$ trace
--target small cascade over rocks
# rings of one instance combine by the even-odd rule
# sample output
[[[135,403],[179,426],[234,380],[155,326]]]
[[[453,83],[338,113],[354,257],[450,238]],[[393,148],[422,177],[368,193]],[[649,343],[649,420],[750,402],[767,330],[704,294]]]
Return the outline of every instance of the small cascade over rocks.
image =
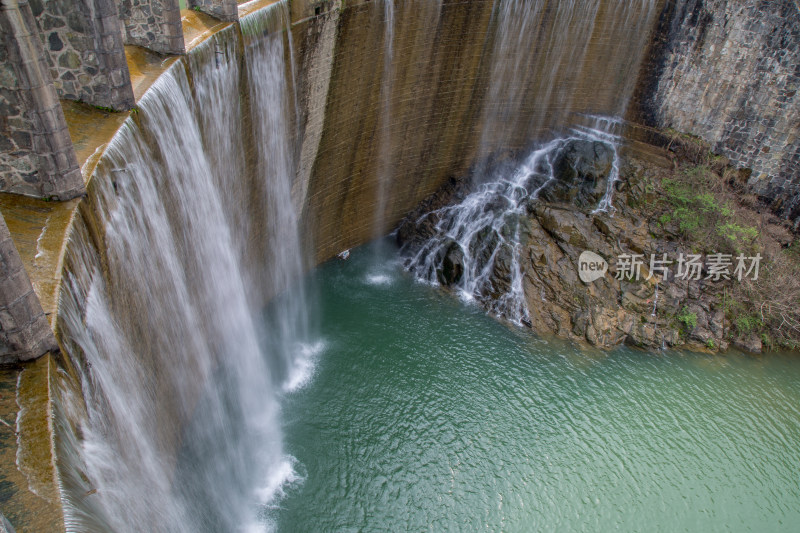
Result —
[[[486,176],[472,176],[477,185],[469,190],[464,183],[451,183],[402,222],[396,234],[405,267],[423,281],[456,289],[464,299],[477,301],[495,315],[520,325],[529,324],[530,318],[524,296],[520,252],[528,239],[527,218],[539,199],[552,203],[563,203],[581,211],[592,212],[611,210],[615,182],[619,179],[617,147],[619,138],[610,131],[619,121],[592,121],[604,129],[578,127],[568,136],[555,139],[536,148],[518,164],[507,162],[496,163]]]

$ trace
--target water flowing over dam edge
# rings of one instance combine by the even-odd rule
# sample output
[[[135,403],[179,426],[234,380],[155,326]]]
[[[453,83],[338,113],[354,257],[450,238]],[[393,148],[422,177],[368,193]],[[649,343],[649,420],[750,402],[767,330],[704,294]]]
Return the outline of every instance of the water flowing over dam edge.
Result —
[[[516,152],[570,124],[563,118],[575,113],[621,114],[619,94],[632,94],[636,80],[635,69],[617,86],[611,82],[595,95],[593,81],[599,73],[618,70],[620,54],[604,47],[618,20],[633,24],[642,40],[631,45],[643,54],[659,10],[655,2],[641,2],[644,18],[610,9],[597,9],[589,27],[585,19],[573,21],[563,9],[535,12],[541,32],[529,32],[532,41],[552,44],[557,26],[575,24],[599,37],[574,48],[552,47],[558,53],[538,55],[535,70],[556,72],[580,56],[581,72],[566,72],[560,83],[573,84],[568,91],[553,91],[544,79],[537,80],[543,90],[537,95],[509,90],[531,82],[496,75],[502,18],[491,1],[454,5],[447,2],[409,2],[394,7],[392,31],[381,25],[385,5],[358,4],[293,24],[289,34],[286,14],[277,28],[247,34],[248,20],[214,37],[169,72],[175,84],[195,99],[188,109],[198,116],[198,140],[233,158],[209,161],[206,171],[219,180],[257,168],[264,144],[240,138],[236,124],[210,124],[212,117],[243,117],[242,123],[255,120],[253,93],[232,97],[256,75],[245,60],[246,41],[279,32],[291,38],[281,40],[286,94],[282,105],[290,116],[285,150],[291,151],[293,183],[279,195],[283,204],[289,199],[302,226],[293,230],[307,239],[280,272],[299,272],[392,228],[402,216],[449,178],[466,174],[474,162],[497,152],[490,140],[503,137],[503,148]],[[63,501],[73,502],[66,529],[107,528],[107,522],[92,523],[104,514],[93,503],[98,490],[85,474],[78,451],[85,436],[76,421],[86,419],[86,385],[78,369],[84,362],[80,356],[64,362],[52,391],[55,447]],[[250,273],[258,264],[287,260],[283,255],[271,257],[270,240],[257,215],[258,207],[250,192],[272,201],[265,182],[231,183],[212,210],[232,219],[226,223],[242,232],[227,235],[231,260]],[[102,205],[125,189],[111,169],[104,183],[95,176],[74,225],[65,263],[66,272],[75,272],[80,264],[93,265],[105,275],[109,269]],[[385,99],[385,71],[374,56],[391,34],[394,57],[391,99]],[[243,276],[244,286],[257,289],[243,296],[243,310],[268,301],[276,289]],[[214,93],[227,84],[203,87],[204,69],[227,71],[228,93]],[[74,345],[75,337],[59,318],[58,337],[70,357],[81,352]],[[164,419],[187,421],[193,409],[168,406]],[[183,195],[203,195],[207,190],[188,180]],[[197,369],[206,380],[217,379],[212,368]],[[524,110],[510,124],[507,119],[509,108]],[[156,385],[156,397],[172,392],[165,384]],[[171,434],[168,448],[177,449],[180,438]],[[145,137],[143,145],[150,149],[162,143]],[[387,184],[381,179],[389,167],[393,177]],[[201,281],[205,274],[199,269],[189,274]],[[249,111],[227,109],[234,101]],[[216,127],[221,134],[209,139],[206,133]],[[91,243],[89,250],[77,250],[77,243]],[[558,109],[557,119],[544,112],[549,108]],[[376,43],[368,56],[364,43]],[[426,64],[424,73],[416,70],[416,64]],[[141,124],[147,117],[137,117],[132,123]],[[153,199],[166,192],[157,187]],[[272,13],[289,7],[269,7]],[[572,95],[569,102],[562,101],[565,93]],[[606,55],[610,63],[597,64]],[[76,275],[78,285],[88,281]]]
[[[65,270],[57,332],[68,356],[69,377],[59,387],[56,414],[62,434],[55,449],[67,530],[123,531],[131,525],[191,531],[203,524],[230,530],[249,513],[257,516],[247,492],[269,479],[259,504],[268,504],[283,483],[296,475],[282,452],[277,399],[264,392],[293,386],[313,345],[306,328],[309,307],[300,294],[282,299],[288,306],[273,329],[263,332],[253,320],[259,308],[311,265],[384,232],[454,172],[455,162],[486,157],[500,146],[511,150],[564,125],[564,117],[575,112],[622,113],[636,77],[625,75],[619,88],[595,103],[579,95],[568,102],[533,102],[524,79],[480,75],[488,70],[485,61],[526,55],[528,50],[491,42],[491,36],[517,31],[482,5],[487,27],[478,36],[473,74],[435,81],[429,78],[448,74],[434,70],[423,77],[412,68],[416,60],[440,68],[465,52],[460,41],[441,38],[440,31],[459,32],[465,19],[447,16],[439,2],[422,2],[422,11],[412,2],[395,11],[384,8],[383,18],[362,27],[362,18],[380,16],[374,8],[344,10],[351,37],[320,48],[334,51],[322,135],[308,134],[308,87],[315,72],[306,67],[310,33],[290,32],[287,4],[273,4],[215,35],[162,75],[140,103],[140,112],[120,129],[98,164],[73,226],[64,262]],[[337,64],[362,37],[360,28],[372,28],[388,55],[373,79],[360,84],[359,66],[345,70]],[[359,86],[365,100],[375,102],[362,117],[376,129],[345,138],[337,137],[357,124],[338,124],[348,113],[335,107],[352,104],[353,89]],[[443,88],[458,86],[464,96],[461,123],[442,120],[417,140],[414,133],[436,109],[459,111]],[[325,169],[343,142],[364,145],[363,168]],[[538,59],[548,73],[564,69],[575,53],[590,54],[591,31],[576,51],[562,54],[558,46]],[[527,107],[500,143],[488,147],[487,121],[506,122],[503,110]],[[624,31],[624,25],[640,19],[625,11],[610,15],[592,13],[601,35]],[[533,33],[557,31],[549,17],[577,17],[577,11],[523,13]],[[305,141],[320,139],[307,184],[295,169],[302,160]],[[568,87],[545,93],[558,99],[581,93],[581,72],[567,68]],[[607,50],[592,53],[611,59],[598,75],[608,77],[624,63],[632,69],[636,61]],[[654,2],[646,1],[644,23],[654,18]],[[545,117],[544,110],[557,105],[561,114]],[[434,134],[451,143],[427,144]],[[332,192],[329,178],[345,177]],[[635,27],[643,44],[649,35]],[[339,147],[330,150],[331,131]],[[395,59],[394,50],[412,50]],[[372,197],[350,196],[360,190]]]

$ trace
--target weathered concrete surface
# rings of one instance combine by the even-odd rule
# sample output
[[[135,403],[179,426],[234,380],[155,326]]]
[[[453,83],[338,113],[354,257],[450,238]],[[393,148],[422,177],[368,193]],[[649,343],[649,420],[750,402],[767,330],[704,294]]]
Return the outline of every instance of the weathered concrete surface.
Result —
[[[67,234],[75,210],[79,203],[78,198],[68,202],[46,202],[41,200],[8,194],[0,194],[0,209],[10,232],[16,249],[51,327],[55,324],[61,275],[61,264],[63,252],[67,244]]]
[[[93,164],[103,152],[105,147],[129,114],[125,113],[103,111],[83,103],[68,101],[62,101],[62,106],[69,128],[69,133],[72,140],[79,166],[86,182],[89,178],[93,168]]]
[[[159,54],[137,46],[126,46],[125,49],[128,66],[129,71],[131,75],[131,82],[135,97],[138,102],[156,79],[174,63],[179,58],[175,57],[165,58]]]
[[[125,44],[141,46],[160,53],[169,54],[180,54],[185,51],[181,21],[180,7],[178,0],[118,0],[119,15],[125,31]]]
[[[0,9],[0,190],[33,196],[61,199],[72,198],[84,192],[83,183],[61,109],[50,77],[35,21],[28,2],[15,0],[4,2]]]
[[[638,103],[633,118],[654,126],[694,134],[709,142],[715,151],[724,155],[740,167],[753,169],[749,182],[751,190],[770,203],[777,212],[800,223],[800,107],[797,94],[800,84],[800,12],[795,2],[764,0],[753,2],[741,0],[681,0],[667,3],[662,13],[650,56],[643,66]]]
[[[41,40],[47,53],[55,88],[61,98],[86,102],[92,105],[111,108],[117,110],[127,110],[135,105],[123,49],[122,29],[114,0],[34,0],[30,5],[39,24]]]
[[[6,225],[4,221],[0,221],[0,363],[13,363],[34,359],[58,347],[39,300]]]
[[[396,62],[390,106],[392,127],[390,134],[381,131],[384,28],[383,6],[378,3],[361,4],[307,19],[292,28],[301,63],[300,90],[306,104],[303,155],[301,171],[306,172],[313,157],[308,189],[305,221],[314,243],[317,262],[373,238],[378,189],[377,175],[383,134],[392,136],[390,157],[395,178],[387,193],[385,229],[389,228],[406,212],[440,185],[448,176],[465,170],[475,145],[474,130],[485,72],[480,69],[486,32],[491,16],[491,2],[478,1],[466,3],[445,3],[440,14],[438,2],[409,4],[407,12],[396,12],[395,38]],[[324,106],[311,100],[310,95],[327,96]]]
[[[295,49],[299,55],[298,82],[303,108],[302,149],[297,189],[309,191],[304,219],[319,261],[391,229],[416,203],[439,187],[449,177],[463,174],[475,159],[498,149],[521,149],[555,129],[567,127],[577,113],[618,114],[634,84],[619,72],[636,76],[636,60],[648,38],[647,20],[655,20],[657,2],[635,4],[627,18],[605,2],[585,16],[574,16],[559,3],[538,2],[525,27],[517,27],[519,13],[512,10],[504,14],[506,26],[500,27],[500,14],[492,0],[456,0],[395,2],[392,22],[386,18],[384,2],[295,2],[291,3]],[[385,73],[386,37],[392,34],[393,60]],[[513,44],[517,35],[525,38],[524,47]],[[376,213],[384,208],[383,219],[376,227]],[[634,39],[618,38],[633,31]],[[532,4],[520,3],[517,8],[523,10]]]
[[[223,21],[237,21],[239,16],[238,9],[238,4],[236,0],[188,0],[189,9],[195,9]]]
[[[208,15],[202,12],[191,10],[181,10],[181,19],[185,43],[187,52],[210,37],[213,34],[229,26],[230,22],[223,21]]]
[[[56,368],[53,357],[49,355],[25,365],[25,368],[7,367],[0,369],[0,463],[0,495],[3,513],[18,533],[64,532],[64,518],[61,508],[53,456],[50,429],[50,388]]]

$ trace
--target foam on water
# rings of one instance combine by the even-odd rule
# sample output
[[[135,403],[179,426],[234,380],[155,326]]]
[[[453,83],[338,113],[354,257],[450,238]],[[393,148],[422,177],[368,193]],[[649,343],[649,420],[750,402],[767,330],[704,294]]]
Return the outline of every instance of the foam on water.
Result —
[[[316,364],[318,359],[324,351],[326,346],[324,342],[320,340],[314,343],[302,343],[298,344],[295,354],[292,359],[292,364],[288,371],[286,380],[283,384],[282,389],[284,393],[293,393],[305,387],[312,380],[314,373]]]
[[[390,285],[393,281],[390,276],[382,273],[371,273],[366,276],[366,283],[370,285],[374,285],[381,286]]]

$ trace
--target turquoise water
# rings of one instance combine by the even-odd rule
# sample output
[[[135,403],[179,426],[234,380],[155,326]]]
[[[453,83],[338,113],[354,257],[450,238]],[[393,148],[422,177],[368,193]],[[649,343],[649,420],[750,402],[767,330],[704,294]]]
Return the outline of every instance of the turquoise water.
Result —
[[[393,262],[393,251],[355,250],[349,260],[326,263],[313,274],[321,292],[320,317],[326,348],[318,357],[311,383],[283,399],[286,447],[303,479],[292,485],[271,515],[279,531],[800,531],[800,358],[786,354],[755,358],[737,354],[710,356],[678,352],[651,354],[624,348],[608,353],[582,350],[563,342],[539,339],[509,328],[450,295],[416,282]]]

